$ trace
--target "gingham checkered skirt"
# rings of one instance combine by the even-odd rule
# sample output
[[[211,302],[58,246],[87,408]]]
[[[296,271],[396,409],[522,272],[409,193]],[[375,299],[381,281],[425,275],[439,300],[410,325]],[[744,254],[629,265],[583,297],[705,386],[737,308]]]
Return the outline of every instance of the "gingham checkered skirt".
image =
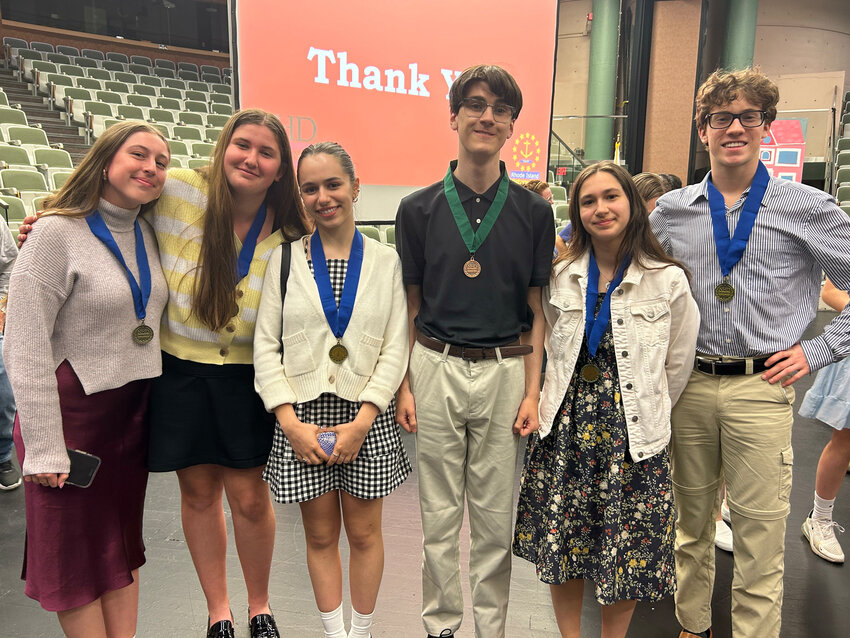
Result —
[[[386,496],[402,483],[411,471],[411,466],[401,440],[399,427],[395,422],[395,399],[385,412],[378,415],[364,440],[356,459],[349,464],[325,465],[308,465],[296,459],[293,449],[280,427],[276,425],[271,453],[263,477],[269,484],[274,499],[282,503],[301,502],[315,498],[329,491],[339,489],[357,498],[374,499]],[[359,410],[361,403],[348,401],[330,393],[324,393],[312,401],[294,405],[297,418],[304,423],[313,423],[321,427],[330,427],[353,421]],[[347,264],[346,260],[333,259],[326,261],[337,303],[344,283]]]

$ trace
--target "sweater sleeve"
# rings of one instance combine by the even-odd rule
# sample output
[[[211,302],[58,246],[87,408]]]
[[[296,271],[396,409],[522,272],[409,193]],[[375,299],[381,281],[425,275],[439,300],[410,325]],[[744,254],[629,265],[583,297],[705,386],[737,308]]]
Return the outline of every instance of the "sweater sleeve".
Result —
[[[391,298],[391,306],[388,313],[388,320],[384,328],[383,343],[375,368],[368,382],[358,398],[361,402],[370,402],[376,405],[383,414],[386,410],[401,382],[407,368],[409,353],[409,337],[406,299],[402,279],[401,264],[397,255],[390,254],[393,266]],[[377,267],[384,267],[383,262]]]
[[[29,475],[40,473],[67,473],[70,468],[63,432],[52,340],[57,315],[73,288],[75,277],[69,263],[67,245],[57,227],[49,222],[41,224],[34,229],[21,253],[10,281],[7,327],[4,343],[4,360],[16,400],[25,450],[23,474]]]
[[[280,266],[282,247],[278,246],[271,254],[266,271],[256,320],[253,347],[253,358],[255,370],[255,388],[263,401],[267,411],[272,412],[276,406],[295,402],[297,397],[286,378],[282,361],[283,346],[282,341],[282,304],[280,284]]]

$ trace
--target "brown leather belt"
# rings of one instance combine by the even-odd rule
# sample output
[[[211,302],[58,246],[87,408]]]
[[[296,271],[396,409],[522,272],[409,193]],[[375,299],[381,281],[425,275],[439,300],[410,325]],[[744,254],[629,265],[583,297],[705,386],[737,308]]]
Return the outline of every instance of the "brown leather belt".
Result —
[[[694,368],[699,371],[713,375],[750,375],[763,372],[766,368],[765,363],[769,356],[758,357],[754,358],[719,358],[696,355]]]
[[[527,355],[533,351],[532,345],[520,345],[518,341],[511,344],[497,348],[472,347],[468,346],[449,345],[448,355],[470,361],[475,361],[498,358],[497,349],[502,358],[506,358]],[[425,347],[437,352],[444,353],[447,344],[439,340],[417,333],[417,341]]]

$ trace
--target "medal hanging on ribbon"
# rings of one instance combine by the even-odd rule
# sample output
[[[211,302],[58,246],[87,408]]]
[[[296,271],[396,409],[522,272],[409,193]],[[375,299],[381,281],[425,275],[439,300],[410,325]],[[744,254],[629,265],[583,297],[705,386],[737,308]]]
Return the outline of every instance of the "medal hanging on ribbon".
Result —
[[[116,242],[101,216],[96,209],[86,220],[93,234],[102,241],[123,267],[128,280],[133,298],[136,315],[141,323],[133,329],[131,334],[133,341],[139,345],[145,345],[153,339],[154,333],[153,329],[145,324],[146,307],[151,291],[151,274],[142,232],[138,220],[134,220],[135,244],[136,261],[139,273],[139,283],[128,267]]]
[[[593,358],[610,321],[610,310],[611,296],[614,290],[620,285],[629,262],[628,258],[623,261],[618,270],[615,277],[609,284],[598,313],[595,312],[598,298],[598,283],[600,272],[592,249],[591,248],[588,271],[588,278],[586,296],[586,314],[585,329],[586,343],[589,355]],[[582,367],[580,371],[581,378],[588,383],[595,383],[600,378],[600,371],[596,363],[590,362]]]
[[[267,207],[264,201],[258,210],[243,243],[238,256],[236,268],[237,274],[237,282],[244,278],[248,274],[256,247],[258,238],[266,219],[266,215]]]
[[[356,296],[363,259],[363,235],[355,229],[349,260],[339,306],[336,303],[321,239],[317,229],[311,237],[311,254],[315,279],[323,310],[331,330],[338,342],[328,351],[329,359],[336,364],[342,363],[348,356],[348,352],[341,340],[350,321]]]
[[[730,280],[731,270],[740,260],[748,243],[763,197],[769,182],[769,174],[763,163],[759,163],[733,234],[731,239],[726,219],[726,206],[724,197],[709,179],[707,183],[707,188],[714,238],[722,276],[722,280],[714,289],[715,296],[722,304],[731,301],[735,295],[735,290]]]
[[[482,270],[481,263],[475,259],[475,254],[490,232],[506,201],[510,182],[506,171],[502,174],[495,198],[489,207],[477,231],[473,230],[469,219],[457,193],[452,174],[452,163],[449,168],[443,180],[444,190],[451,211],[462,238],[470,254],[469,260],[464,263],[462,269],[465,276],[471,279],[478,277]]]

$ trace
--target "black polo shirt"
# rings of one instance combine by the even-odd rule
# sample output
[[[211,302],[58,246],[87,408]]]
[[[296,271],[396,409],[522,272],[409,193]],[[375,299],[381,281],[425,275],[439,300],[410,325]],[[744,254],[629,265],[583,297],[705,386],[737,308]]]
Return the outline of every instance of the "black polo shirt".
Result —
[[[520,333],[530,329],[533,315],[527,303],[528,288],[548,284],[554,245],[554,217],[550,205],[536,194],[511,181],[505,204],[496,222],[475,256],[482,269],[478,278],[470,279],[463,274],[463,264],[471,257],[452,215],[441,181],[403,198],[396,217],[396,243],[402,264],[404,284],[421,286],[422,301],[415,325],[424,334],[451,344],[490,347],[506,345],[518,340]],[[474,231],[478,228],[498,190],[498,180],[484,194],[477,194],[454,177],[458,195]]]

